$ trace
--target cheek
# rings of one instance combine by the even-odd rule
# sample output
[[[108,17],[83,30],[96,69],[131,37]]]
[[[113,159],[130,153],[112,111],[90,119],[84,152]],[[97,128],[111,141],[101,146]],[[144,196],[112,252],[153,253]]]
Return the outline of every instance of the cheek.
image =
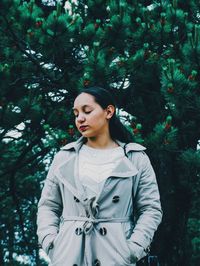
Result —
[[[75,124],[77,128],[78,127],[78,123],[76,118],[75,120]]]
[[[102,127],[106,122],[106,120],[102,114],[97,114],[93,119],[93,121],[92,121],[94,125],[96,125],[98,127]]]
[[[94,114],[92,115],[94,116],[88,117],[88,122],[90,122],[91,124],[95,124],[94,125],[99,123],[102,119],[102,115],[101,115],[98,113]]]

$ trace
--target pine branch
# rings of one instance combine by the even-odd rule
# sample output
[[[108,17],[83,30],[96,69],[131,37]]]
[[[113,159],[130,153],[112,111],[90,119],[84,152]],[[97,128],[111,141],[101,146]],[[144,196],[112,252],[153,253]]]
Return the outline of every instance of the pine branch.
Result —
[[[8,29],[10,33],[15,44],[22,53],[27,56],[28,59],[35,65],[36,65],[41,72],[47,80],[48,80],[52,83],[58,85],[57,80],[53,79],[52,78],[47,72],[44,67],[42,67],[41,63],[35,55],[37,53],[33,52],[33,49],[31,49],[30,45],[23,40],[18,37],[15,33],[10,24],[6,16],[3,16],[4,19],[8,27]]]
[[[31,143],[26,147],[25,148],[9,170],[6,171],[1,174],[0,177],[3,176],[7,175],[11,173],[15,172],[20,169],[27,165],[29,163],[35,160],[38,156],[43,155],[45,155],[48,150],[49,152],[49,148],[47,147],[42,150],[38,153],[28,159],[29,160],[24,161],[24,158],[26,158],[26,156],[32,149],[41,139],[41,137],[39,136]]]

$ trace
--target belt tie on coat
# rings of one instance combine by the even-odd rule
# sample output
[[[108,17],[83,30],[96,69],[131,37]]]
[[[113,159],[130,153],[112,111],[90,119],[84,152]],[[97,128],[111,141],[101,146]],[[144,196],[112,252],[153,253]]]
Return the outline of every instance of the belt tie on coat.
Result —
[[[97,224],[103,222],[109,222],[120,223],[127,222],[131,220],[131,216],[117,217],[97,218],[96,217],[99,211],[99,206],[97,202],[95,201],[96,197],[92,197],[94,198],[87,199],[83,202],[82,202],[85,208],[86,212],[86,216],[70,216],[64,217],[62,218],[62,222],[69,221],[84,221],[83,228],[83,230],[85,234],[89,234],[93,229],[95,224]]]

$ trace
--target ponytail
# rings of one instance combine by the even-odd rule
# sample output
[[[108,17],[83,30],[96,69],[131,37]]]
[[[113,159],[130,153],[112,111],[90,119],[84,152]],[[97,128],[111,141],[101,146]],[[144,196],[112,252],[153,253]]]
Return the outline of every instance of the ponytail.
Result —
[[[111,138],[114,139],[121,141],[126,143],[133,142],[133,136],[129,131],[121,122],[115,113],[114,116],[111,118],[109,126]]]

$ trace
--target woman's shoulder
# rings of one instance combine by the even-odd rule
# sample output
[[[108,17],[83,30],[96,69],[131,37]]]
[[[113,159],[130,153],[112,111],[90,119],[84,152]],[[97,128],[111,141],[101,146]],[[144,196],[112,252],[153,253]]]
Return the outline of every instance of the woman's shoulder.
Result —
[[[138,168],[143,167],[149,167],[151,163],[149,157],[146,153],[146,147],[143,146],[143,145],[136,143],[128,143],[126,146],[126,153],[130,160],[134,162],[138,167]]]
[[[53,161],[54,163],[58,163],[66,160],[70,155],[71,153],[72,155],[72,151],[74,151],[76,147],[76,142],[78,141],[73,141],[75,142],[71,142],[65,145],[58,150],[54,156]]]
[[[131,160],[135,162],[141,162],[148,157],[146,154],[145,149],[146,151],[146,147],[138,143],[134,142],[124,143],[118,140],[117,139],[118,144],[123,148],[126,156]]]
[[[79,150],[81,146],[85,143],[85,138],[83,137],[81,137],[76,140],[72,142],[70,142],[64,146],[60,148],[61,153],[63,151],[75,151]]]
[[[145,151],[146,151],[146,147],[143,146],[143,145],[136,143],[132,142],[127,144],[126,143],[125,150],[126,153],[129,158],[130,159],[136,162],[136,161],[141,162],[147,159],[148,156],[147,155]]]
[[[137,143],[131,142],[127,144],[126,145],[126,152],[133,151],[145,151],[146,149],[147,148],[142,145]]]

